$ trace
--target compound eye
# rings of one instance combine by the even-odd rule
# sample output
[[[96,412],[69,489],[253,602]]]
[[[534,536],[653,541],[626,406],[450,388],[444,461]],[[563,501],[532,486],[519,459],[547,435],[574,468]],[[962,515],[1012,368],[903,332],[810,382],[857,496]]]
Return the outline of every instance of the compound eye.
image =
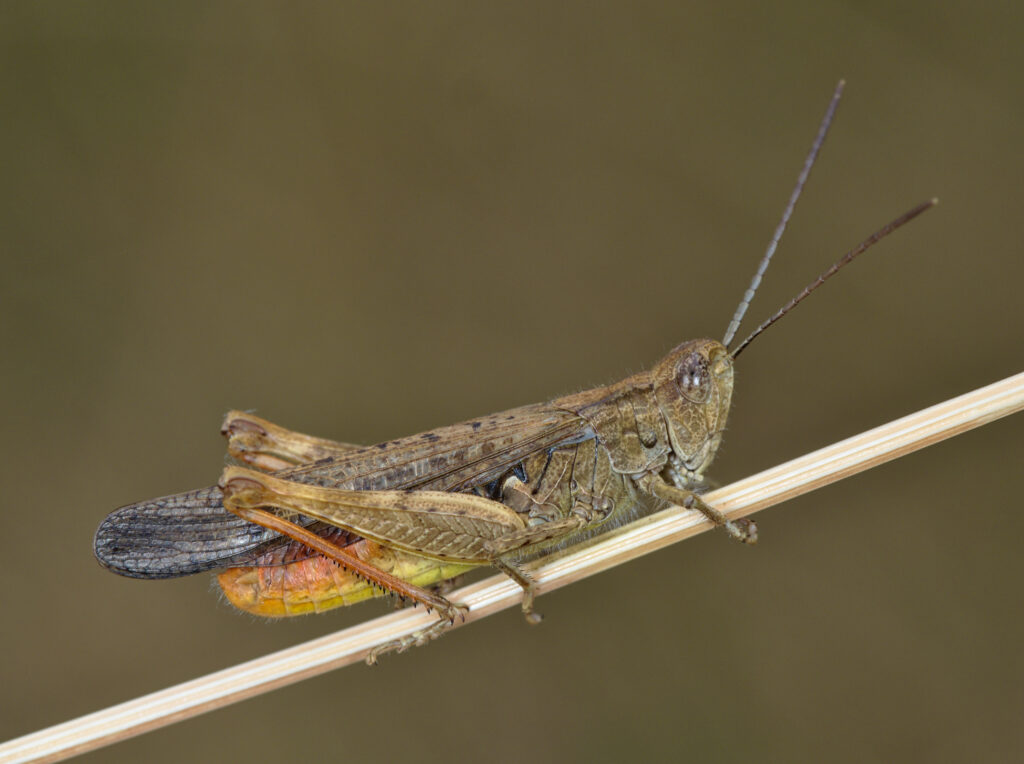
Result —
[[[709,394],[711,383],[707,360],[700,353],[694,352],[681,359],[677,367],[676,384],[681,394],[688,399],[698,401],[706,399]]]

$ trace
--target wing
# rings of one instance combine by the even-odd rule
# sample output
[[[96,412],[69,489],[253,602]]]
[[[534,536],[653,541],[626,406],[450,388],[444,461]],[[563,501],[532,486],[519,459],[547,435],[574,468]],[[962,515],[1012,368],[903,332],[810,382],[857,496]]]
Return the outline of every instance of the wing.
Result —
[[[541,404],[516,409],[355,450],[342,456],[281,472],[279,476],[295,481],[327,488],[354,490],[383,490],[415,488],[426,490],[461,491],[485,484],[499,477],[528,455],[553,446],[587,439],[593,435],[586,422],[573,413]]]
[[[126,506],[112,512],[101,522],[94,539],[94,553],[100,563],[116,573],[134,578],[169,578],[216,568],[241,550],[258,548],[275,537],[274,533],[244,521],[223,509],[220,491],[216,486],[188,492],[155,499]]]
[[[277,472],[277,476],[316,486],[354,490],[425,489],[439,491],[464,491],[493,482],[534,452],[594,437],[586,422],[574,414],[542,403],[515,409],[354,450],[315,463]],[[114,511],[102,522],[95,537],[94,550],[99,562],[114,572],[139,579],[175,577],[220,567],[257,564],[274,544],[291,543],[274,533],[244,521],[222,508],[220,488],[213,487],[129,505]]]

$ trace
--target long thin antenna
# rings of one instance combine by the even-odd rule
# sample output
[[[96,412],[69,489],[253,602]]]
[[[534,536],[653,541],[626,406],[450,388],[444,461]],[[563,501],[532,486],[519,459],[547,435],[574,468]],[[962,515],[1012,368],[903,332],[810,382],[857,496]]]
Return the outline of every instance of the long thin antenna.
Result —
[[[938,204],[938,198],[933,198],[918,205],[881,228],[847,253],[806,287],[796,296],[763,323],[736,348],[730,355],[734,359],[761,333],[787,313],[843,267],[851,262],[859,255],[883,238],[914,218]]]
[[[839,80],[813,143],[782,216],[763,257],[749,286],[740,302],[726,331],[722,344],[727,347],[735,337],[741,322],[758,288],[786,227],[829,129],[845,85],[845,80]]]

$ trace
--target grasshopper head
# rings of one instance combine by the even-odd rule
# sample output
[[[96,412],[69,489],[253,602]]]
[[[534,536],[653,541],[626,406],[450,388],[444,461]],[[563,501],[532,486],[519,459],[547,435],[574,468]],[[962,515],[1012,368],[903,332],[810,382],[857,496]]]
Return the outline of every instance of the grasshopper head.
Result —
[[[693,480],[700,481],[704,471],[713,459],[720,443],[730,404],[733,385],[733,361],[725,347],[720,342],[709,339],[701,339],[686,342],[676,347],[656,366],[653,373],[655,390],[659,407],[666,421],[672,449]]]

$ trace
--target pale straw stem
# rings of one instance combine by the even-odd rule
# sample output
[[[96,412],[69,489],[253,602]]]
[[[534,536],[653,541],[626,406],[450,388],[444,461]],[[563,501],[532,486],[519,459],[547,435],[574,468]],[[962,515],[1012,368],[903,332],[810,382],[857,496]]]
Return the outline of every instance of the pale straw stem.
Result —
[[[326,636],[0,744],[0,762],[56,761],[82,753],[362,660],[372,648],[432,625],[435,617],[418,608],[395,612]],[[835,444],[707,494],[704,500],[732,518],[745,516],[1015,412],[1024,408],[1024,377],[1021,373]],[[601,537],[590,544],[538,567],[535,572],[539,592],[547,592],[712,528],[698,512],[673,507]],[[466,623],[520,604],[521,588],[504,576],[495,576],[452,593],[449,598],[470,608]]]

